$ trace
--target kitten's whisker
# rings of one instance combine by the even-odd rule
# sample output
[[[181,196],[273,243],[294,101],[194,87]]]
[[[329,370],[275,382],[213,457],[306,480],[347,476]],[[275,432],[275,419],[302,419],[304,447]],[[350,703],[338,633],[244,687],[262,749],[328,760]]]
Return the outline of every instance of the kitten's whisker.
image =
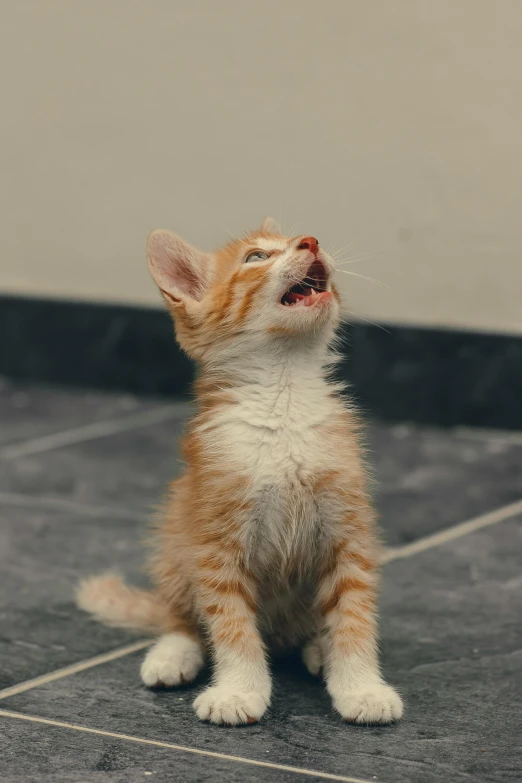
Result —
[[[369,324],[386,332],[388,334],[392,334],[384,326],[354,312],[347,309],[343,307],[343,313],[347,313],[355,317],[356,320],[363,321]]]
[[[222,225],[224,229],[228,234],[231,238],[244,244],[247,245],[249,244],[245,239],[240,237],[232,231],[224,224],[222,222]]]
[[[336,258],[332,259],[338,264],[342,264],[353,263],[364,260],[370,260],[380,253],[380,250],[373,251],[369,251],[365,253],[361,253],[357,255],[347,257],[342,259]]]
[[[340,255],[338,254],[342,253],[349,248],[354,244],[361,239],[361,236],[359,236],[355,238],[350,242],[344,246],[339,249],[334,251],[336,255]],[[334,244],[333,242],[332,249],[335,248],[335,242]]]
[[[297,236],[296,235],[295,231],[296,232],[299,226],[299,222],[295,222],[297,223],[294,223],[286,235],[289,237]]]
[[[369,281],[387,288],[391,288],[389,285],[379,280],[357,273],[347,270],[340,269],[336,268],[336,272],[338,272],[356,277]]]
[[[285,233],[283,229],[283,220],[282,211],[282,207],[281,205],[279,209],[278,222],[280,232],[284,237]]]

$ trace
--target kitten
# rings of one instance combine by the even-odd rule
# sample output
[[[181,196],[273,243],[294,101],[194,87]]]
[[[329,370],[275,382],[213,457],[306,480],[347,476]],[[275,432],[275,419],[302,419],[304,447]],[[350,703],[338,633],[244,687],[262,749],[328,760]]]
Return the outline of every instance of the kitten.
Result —
[[[199,411],[189,426],[182,448],[187,471],[171,485],[156,535],[152,574],[155,586],[151,593],[126,586],[115,576],[93,577],[79,585],[78,605],[108,624],[158,633],[159,639],[146,655],[140,672],[146,686],[175,686],[195,679],[209,651],[214,661],[214,682],[195,699],[194,708],[200,719],[230,725],[257,722],[270,704],[271,683],[266,650],[280,652],[301,646],[305,666],[315,675],[323,674],[335,708],[347,722],[388,723],[402,716],[401,698],[381,677],[378,659],[376,613],[379,549],[361,454],[358,417],[327,375],[334,359],[329,351],[340,316],[340,297],[332,281],[333,264],[313,236],[284,237],[270,218],[260,228],[212,254],[202,253],[167,231],[153,231],[148,240],[148,264],[174,322],[177,341],[199,367],[195,388]]]

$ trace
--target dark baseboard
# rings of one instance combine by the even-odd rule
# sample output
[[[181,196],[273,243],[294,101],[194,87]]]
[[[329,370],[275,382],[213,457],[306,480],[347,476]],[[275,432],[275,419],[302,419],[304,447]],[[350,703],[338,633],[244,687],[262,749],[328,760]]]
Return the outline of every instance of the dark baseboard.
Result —
[[[522,430],[522,336],[396,326],[379,327],[366,325],[345,325],[344,356],[340,368],[343,378],[350,382],[357,401],[372,416],[391,421],[412,421],[440,425],[468,425]],[[128,391],[138,394],[165,395],[188,395],[192,376],[191,364],[176,346],[169,316],[159,309],[0,296],[0,374],[28,382]]]

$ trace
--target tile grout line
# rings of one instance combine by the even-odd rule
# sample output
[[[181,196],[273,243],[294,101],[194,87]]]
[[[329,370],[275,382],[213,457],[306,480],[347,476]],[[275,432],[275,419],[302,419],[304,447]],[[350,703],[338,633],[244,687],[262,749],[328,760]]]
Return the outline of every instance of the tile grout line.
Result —
[[[381,559],[383,565],[398,559],[402,559],[427,550],[464,536],[471,532],[505,520],[522,512],[522,499],[461,523],[455,524],[436,533],[426,536],[406,545],[386,548]],[[75,513],[96,518],[110,518],[141,523],[149,523],[154,514],[154,508],[149,512],[145,511],[136,513],[129,509],[118,507],[89,506],[64,499],[37,495],[33,496],[16,493],[0,491],[0,506],[3,504],[19,508],[32,508],[53,511],[59,511]]]
[[[466,439],[483,443],[487,441],[494,444],[511,445],[522,445],[522,431],[518,430],[507,430],[489,429],[461,426],[453,427],[453,432],[458,436]]]
[[[494,524],[504,521],[522,512],[522,500],[516,502],[487,513],[444,530],[439,533],[425,537],[411,544],[386,550],[383,554],[381,561],[383,565],[399,559],[404,559],[438,546]],[[9,687],[0,691],[0,700],[4,699],[91,668],[111,661],[144,649],[154,642],[150,640],[143,640],[85,660]]]
[[[313,770],[252,759],[199,749],[156,740],[147,739],[121,733],[111,732],[44,718],[0,709],[0,717],[15,719],[62,728],[109,738],[127,741],[172,750],[229,761],[270,769],[277,770],[330,780],[340,781],[344,783],[371,783],[362,779]]]
[[[143,523],[149,522],[153,516],[154,508],[149,515],[146,511],[142,513],[136,513],[131,510],[120,507],[113,508],[100,506],[89,506],[62,498],[27,495],[0,491],[0,504],[17,508],[32,508],[45,511],[67,512],[95,518],[110,519]]]
[[[129,735],[105,731],[5,710],[0,708],[0,716],[68,729],[75,731],[200,755],[251,765],[347,783],[369,783],[369,781],[317,771],[238,757]],[[520,500],[464,522],[410,544],[385,551],[382,560],[383,564],[410,557],[494,524],[507,520],[522,513],[522,500]],[[150,645],[153,640],[141,640],[124,647],[105,653],[10,687],[0,691],[0,700],[7,698],[37,687],[112,661],[144,649]]]
[[[497,523],[501,522],[522,513],[522,499],[515,502],[479,516],[445,529],[439,532],[422,538],[416,541],[401,547],[390,548],[384,553],[381,562],[385,564],[399,559],[403,559],[436,547]]]
[[[145,640],[143,639],[136,642],[96,656],[89,658],[40,676],[0,690],[0,701],[10,697],[72,675],[86,670],[90,668],[110,662],[135,652],[143,650],[153,643],[153,639]]]
[[[112,419],[96,422],[7,446],[0,450],[0,457],[7,459],[13,459],[50,451],[55,449],[121,433],[149,425],[163,422],[176,417],[185,417],[190,410],[190,403],[172,403],[152,410]]]

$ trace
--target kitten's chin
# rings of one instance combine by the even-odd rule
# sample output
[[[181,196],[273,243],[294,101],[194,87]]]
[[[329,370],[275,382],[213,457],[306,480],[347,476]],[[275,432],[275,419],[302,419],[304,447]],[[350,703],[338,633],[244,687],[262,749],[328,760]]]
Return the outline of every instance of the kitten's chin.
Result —
[[[278,312],[277,324],[268,330],[274,334],[298,337],[305,334],[308,340],[310,334],[322,335],[325,329],[335,328],[339,319],[339,308],[335,296],[331,290],[317,293],[314,297],[307,297],[291,305],[279,304],[277,308]]]

